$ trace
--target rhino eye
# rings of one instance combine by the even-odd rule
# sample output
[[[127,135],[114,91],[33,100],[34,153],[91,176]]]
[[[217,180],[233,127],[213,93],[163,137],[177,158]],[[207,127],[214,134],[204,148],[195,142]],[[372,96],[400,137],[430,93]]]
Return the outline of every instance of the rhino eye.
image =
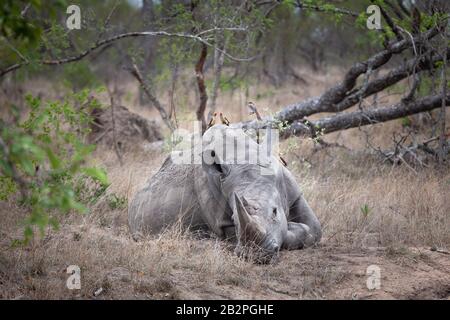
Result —
[[[277,215],[277,210],[278,209],[274,208],[272,213],[275,218]]]

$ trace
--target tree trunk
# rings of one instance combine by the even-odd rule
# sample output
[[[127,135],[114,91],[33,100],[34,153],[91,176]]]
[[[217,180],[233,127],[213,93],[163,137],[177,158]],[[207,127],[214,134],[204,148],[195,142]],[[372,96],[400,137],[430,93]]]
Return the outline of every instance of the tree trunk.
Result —
[[[204,44],[202,44],[200,56],[195,66],[195,72],[200,99],[200,103],[198,108],[196,112],[197,121],[201,121],[202,125],[202,132],[206,131],[206,124],[205,115],[204,115],[208,98],[204,78],[203,69],[204,65],[207,55],[207,46]]]
[[[224,57],[223,50],[225,50],[225,41],[223,31],[221,31],[216,33],[216,44],[221,50],[215,49],[214,54],[214,81],[210,99],[209,102],[208,123],[210,121],[214,113],[216,106],[216,101],[218,94],[220,84],[222,69],[224,61]]]

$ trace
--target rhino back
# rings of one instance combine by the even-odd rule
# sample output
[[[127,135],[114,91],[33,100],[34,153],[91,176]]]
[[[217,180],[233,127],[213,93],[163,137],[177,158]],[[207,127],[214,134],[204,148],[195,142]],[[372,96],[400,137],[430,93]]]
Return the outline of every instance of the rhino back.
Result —
[[[138,192],[130,203],[128,219],[130,230],[132,234],[139,233],[158,233],[168,226],[178,221],[194,225],[202,223],[201,219],[193,213],[198,211],[198,202],[194,191],[193,184],[195,173],[199,166],[174,164],[171,160],[169,156],[156,174],[150,178],[143,189]]]

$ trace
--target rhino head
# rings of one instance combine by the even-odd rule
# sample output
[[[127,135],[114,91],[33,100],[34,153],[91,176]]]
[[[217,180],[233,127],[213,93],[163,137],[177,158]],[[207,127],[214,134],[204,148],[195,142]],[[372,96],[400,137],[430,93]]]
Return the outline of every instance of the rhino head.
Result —
[[[252,140],[248,140],[242,135],[227,134],[224,139],[217,139],[210,143],[203,152],[202,165],[208,177],[209,186],[231,212],[237,240],[236,254],[246,256],[250,253],[252,257],[261,262],[267,262],[277,255],[282,245],[287,232],[287,206],[286,193],[282,191],[284,187],[282,169],[279,162],[273,157],[264,155],[264,150]],[[248,159],[253,154],[259,154],[255,161],[247,161],[241,157],[246,154]],[[233,156],[230,156],[230,150],[234,150]]]

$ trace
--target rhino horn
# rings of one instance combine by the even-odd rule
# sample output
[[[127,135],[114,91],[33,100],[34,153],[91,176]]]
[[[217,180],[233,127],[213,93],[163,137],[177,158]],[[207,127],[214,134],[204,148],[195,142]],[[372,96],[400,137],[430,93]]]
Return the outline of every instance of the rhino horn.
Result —
[[[239,221],[239,222],[242,235],[248,239],[255,240],[261,240],[265,237],[266,232],[259,222],[253,217],[248,213],[243,203],[239,197],[235,194],[236,211]],[[246,202],[245,198],[242,200]]]

